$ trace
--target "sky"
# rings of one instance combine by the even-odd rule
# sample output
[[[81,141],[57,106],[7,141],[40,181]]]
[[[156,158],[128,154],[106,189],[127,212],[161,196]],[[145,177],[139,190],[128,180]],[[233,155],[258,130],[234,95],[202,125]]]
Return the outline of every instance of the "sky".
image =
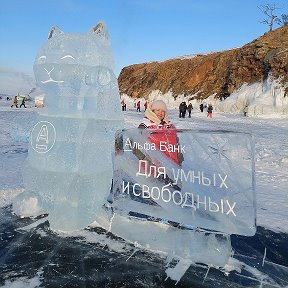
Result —
[[[84,33],[89,31],[99,20],[103,20],[107,25],[110,35],[115,64],[114,72],[118,76],[122,68],[132,64],[164,60],[185,55],[200,54],[216,51],[226,50],[242,46],[264,34],[268,30],[268,26],[259,22],[266,18],[258,7],[268,3],[264,0],[135,0],[39,0],[0,0],[0,71],[10,70],[33,75],[33,64],[37,51],[47,39],[48,33],[53,25],[58,25],[62,31]],[[287,0],[279,0],[276,4],[278,8],[277,14],[287,14]]]

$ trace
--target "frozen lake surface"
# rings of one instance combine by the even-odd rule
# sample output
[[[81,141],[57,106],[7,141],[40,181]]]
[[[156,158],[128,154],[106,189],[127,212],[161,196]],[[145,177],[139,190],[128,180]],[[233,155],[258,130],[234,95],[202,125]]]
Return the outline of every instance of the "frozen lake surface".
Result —
[[[12,213],[11,204],[14,197],[23,191],[23,182],[21,174],[23,162],[27,156],[29,131],[35,124],[35,112],[33,108],[12,110],[4,100],[0,100],[0,125],[1,129],[0,140],[0,281],[0,287],[145,287],[174,287],[176,282],[166,278],[167,265],[175,266],[178,261],[168,260],[160,253],[152,253],[96,227],[91,227],[77,232],[62,234],[51,232],[45,215],[32,219],[27,218],[21,219]],[[255,143],[257,214],[257,232],[255,236],[249,237],[232,235],[231,238],[234,255],[225,272],[202,264],[191,266],[177,284],[178,287],[288,287],[288,196],[287,191],[288,177],[288,118],[273,119],[257,118],[247,118],[242,115],[222,114],[215,112],[212,119],[207,118],[206,114],[193,110],[192,118],[178,119],[178,110],[170,110],[169,115],[176,128],[202,130],[228,130],[253,133]],[[130,111],[124,112],[126,128],[137,127],[143,116],[143,112]],[[229,266],[232,271],[228,274]]]

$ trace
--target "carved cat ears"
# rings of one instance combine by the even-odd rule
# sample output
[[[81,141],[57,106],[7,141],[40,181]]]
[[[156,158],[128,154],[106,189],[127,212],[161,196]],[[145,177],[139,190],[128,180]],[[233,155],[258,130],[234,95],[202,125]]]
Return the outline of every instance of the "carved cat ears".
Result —
[[[90,33],[97,35],[104,39],[109,41],[109,35],[108,30],[104,22],[103,21],[99,21],[90,31]],[[48,34],[48,39],[49,39],[56,36],[65,33],[56,25],[52,27]]]

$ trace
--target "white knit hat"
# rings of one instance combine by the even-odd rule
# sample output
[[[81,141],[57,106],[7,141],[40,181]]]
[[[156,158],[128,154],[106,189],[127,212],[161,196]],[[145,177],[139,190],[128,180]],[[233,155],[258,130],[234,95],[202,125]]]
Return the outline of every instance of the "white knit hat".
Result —
[[[167,107],[164,101],[162,100],[155,100],[151,105],[151,110],[157,109],[161,109],[167,113]]]

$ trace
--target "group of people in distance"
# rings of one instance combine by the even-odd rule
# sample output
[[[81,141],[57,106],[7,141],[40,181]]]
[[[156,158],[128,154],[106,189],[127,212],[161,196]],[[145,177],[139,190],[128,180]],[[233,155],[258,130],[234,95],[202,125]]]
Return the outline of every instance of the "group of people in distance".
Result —
[[[189,103],[188,107],[185,101],[184,101],[180,103],[179,108],[179,118],[185,118],[186,115],[186,111],[188,111],[188,117],[191,118],[191,113],[193,109],[193,107],[192,103]]]
[[[185,101],[184,101],[180,103],[179,108],[179,118],[184,118],[186,117],[186,113],[188,110],[188,117],[191,118],[191,113],[193,109],[193,106],[191,102],[187,105]],[[213,107],[210,103],[208,106],[205,104],[201,103],[199,106],[201,112],[204,112],[204,109],[208,108],[207,109],[207,117],[212,118]],[[134,103],[134,107],[135,107],[137,112],[141,112],[141,102],[139,99],[138,101]],[[127,105],[123,99],[121,102],[122,111],[126,111],[127,109]],[[144,106],[144,111],[146,111],[148,106],[148,101],[145,101]],[[163,101],[162,101],[163,103],[165,102]]]
[[[210,103],[208,106],[208,108],[206,104],[205,105],[202,103],[198,106],[200,107],[200,111],[203,112],[204,112],[204,109],[207,108],[207,117],[212,118],[212,115],[213,107]]]
[[[186,111],[188,111],[188,117],[191,118],[191,113],[193,109],[193,107],[192,103],[189,103],[188,107],[185,101],[184,101],[180,103],[179,108],[179,118],[185,118],[186,114]],[[207,117],[212,118],[213,105],[209,104],[208,107],[202,103],[199,106],[201,112],[204,112],[204,109],[207,108]]]
[[[135,101],[134,106],[135,107],[137,112],[141,112],[141,102],[140,99],[138,102],[137,100],[137,104]],[[124,98],[121,102],[122,111],[126,111],[127,109],[127,105],[124,100]],[[144,106],[144,111],[146,111],[148,106],[148,101],[145,101]]]
[[[18,105],[18,96],[14,96],[12,102],[11,108],[13,108],[15,106],[17,108],[19,108]],[[25,104],[25,97],[23,97],[22,100],[20,107],[21,108],[23,105],[25,109],[26,108],[27,108]]]

